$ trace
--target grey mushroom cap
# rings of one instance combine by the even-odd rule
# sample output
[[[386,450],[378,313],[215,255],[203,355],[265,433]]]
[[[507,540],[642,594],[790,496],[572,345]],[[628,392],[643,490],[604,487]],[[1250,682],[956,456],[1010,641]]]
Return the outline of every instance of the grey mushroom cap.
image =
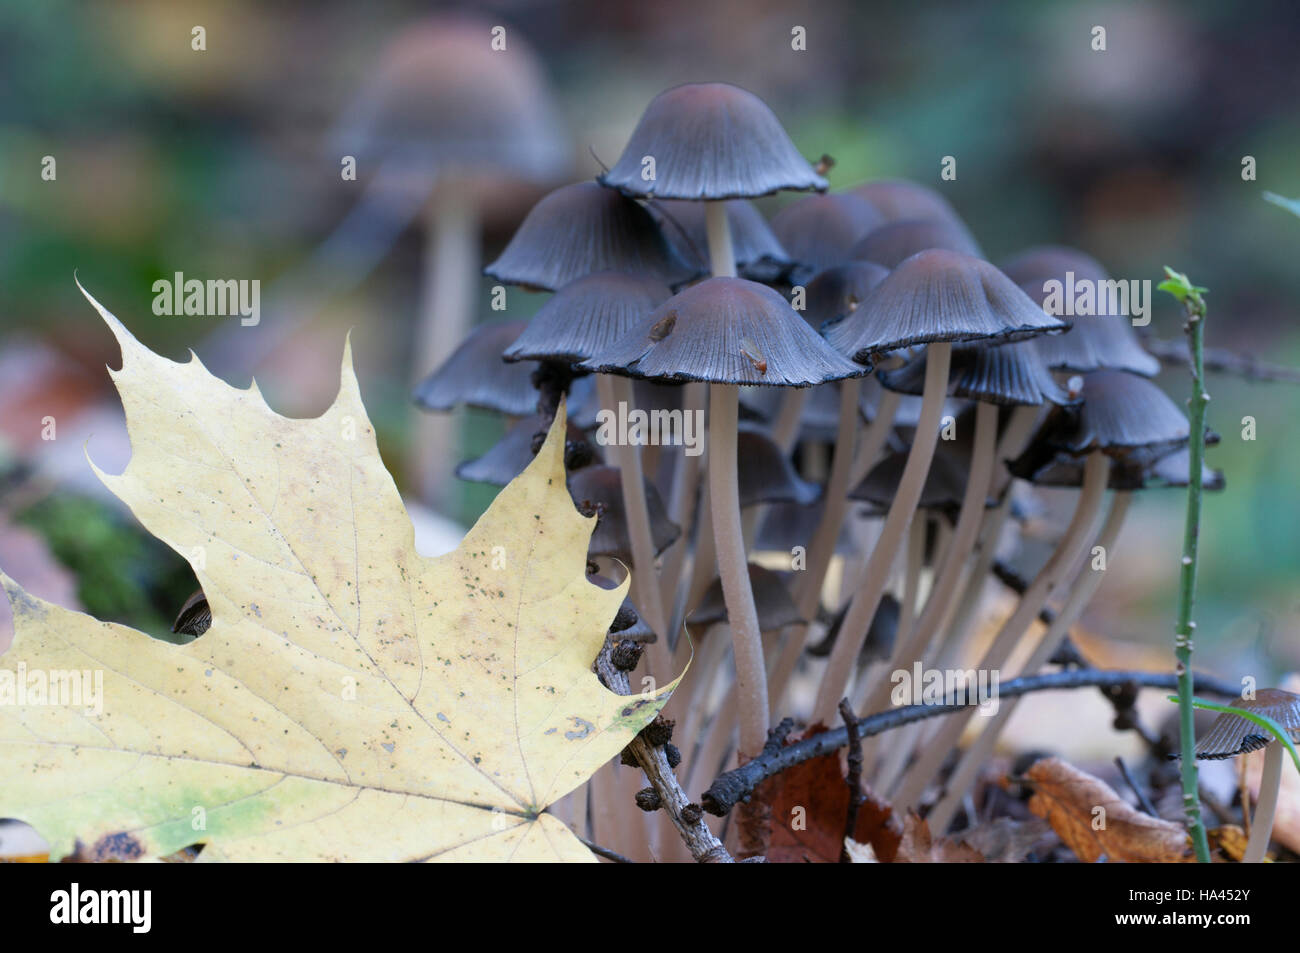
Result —
[[[538,396],[531,379],[535,365],[531,363],[507,363],[501,356],[525,329],[526,321],[488,323],[475,329],[441,366],[418,384],[414,394],[415,403],[426,410],[447,411],[461,405],[491,410],[514,416],[529,414],[536,410]]]
[[[501,173],[544,184],[563,176],[572,161],[572,153],[538,59],[518,34],[512,34],[509,56],[492,51],[488,42],[493,22],[458,14],[437,15],[405,27],[397,39],[383,52],[381,62],[348,109],[331,139],[333,152],[444,171],[450,167],[456,174]]]
[[[667,301],[617,343],[580,365],[586,369],[657,380],[776,386],[807,386],[862,375],[868,371],[837,354],[790,306],[780,294],[760,284],[738,278],[714,277],[693,285]]]
[[[544,434],[549,428],[550,421],[535,413],[520,419],[509,428],[504,436],[483,455],[461,462],[454,472],[460,479],[503,487],[525,470],[535,457],[534,446],[535,438],[539,433]],[[600,448],[571,419],[566,422],[566,444],[585,444],[593,460],[598,462],[601,458]]]
[[[802,282],[812,275],[850,260],[851,249],[857,241],[885,222],[879,212],[866,200],[852,193],[831,193],[803,197],[783,207],[772,217],[771,228],[789,255],[799,265],[791,279]]]
[[[583,468],[573,473],[569,479],[570,494],[577,505],[595,504],[601,508],[599,520],[590,540],[588,552],[591,556],[614,556],[631,567],[634,563],[619,468],[611,466],[597,465]],[[645,481],[646,502],[650,519],[651,535],[656,556],[661,553],[679,537],[680,528],[668,518],[662,499],[654,485]]]
[[[873,359],[877,355],[917,344],[984,340],[1008,342],[1068,326],[1047,314],[995,267],[979,258],[944,249],[932,249],[915,254],[901,263],[847,317],[824,328],[827,339],[836,350],[861,362]]]
[[[958,452],[949,448],[941,441],[937,447],[930,469],[927,474],[918,506],[922,508],[951,514],[957,511],[962,503],[968,477],[968,460],[960,458]],[[897,452],[890,455],[875,466],[850,494],[848,498],[872,504],[869,515],[881,515],[888,510],[896,493],[908,456],[908,452]],[[996,499],[988,498],[985,506],[996,505]]]
[[[1077,372],[1084,372],[1106,368],[1127,371],[1149,377],[1155,376],[1160,371],[1160,361],[1142,347],[1128,315],[1121,313],[1122,308],[1110,308],[1110,296],[1103,302],[1098,294],[1097,304],[1105,312],[1073,318],[1072,327],[1063,334],[1044,338],[1037,342],[1040,352],[1052,368]],[[1004,262],[1004,272],[1041,306],[1048,303],[1048,282],[1061,282],[1064,293],[1068,274],[1073,273],[1075,283],[1085,281],[1097,286],[1109,280],[1106,270],[1092,257],[1078,250],[1060,246],[1040,246],[1023,251]]]
[[[1185,488],[1188,484],[1188,450],[1183,448],[1153,460],[1138,458],[1117,458],[1112,460],[1107,483],[1108,489],[1130,491],[1170,488]],[[1039,486],[1082,487],[1084,472],[1084,463],[1081,457],[1065,453],[1057,453],[1044,460],[1027,455],[1010,462],[1008,466],[1013,475]],[[1223,490],[1226,485],[1223,472],[1202,465],[1202,484],[1204,491],[1215,492]]]
[[[812,327],[819,330],[828,324],[846,317],[888,276],[889,270],[881,265],[865,261],[854,261],[822,270],[806,284],[803,316]]]
[[[862,184],[851,189],[851,193],[867,200],[877,209],[886,221],[935,218],[946,219],[961,223],[961,219],[947,199],[933,189],[908,180],[896,179],[875,181]]]
[[[778,631],[788,625],[806,621],[800,614],[788,590],[788,579],[790,574],[773,571],[750,562],[747,567],[752,590],[754,594],[760,629],[764,632]],[[720,578],[716,578],[705,592],[697,608],[690,613],[687,620],[691,626],[705,626],[727,621],[728,616]]]
[[[1190,432],[1188,420],[1172,400],[1157,386],[1145,378],[1121,371],[1103,370],[1082,375],[1082,404],[1076,409],[1062,410],[1060,418],[1067,425],[1056,430],[1052,438],[1064,450],[1079,454],[1097,450],[1120,453],[1135,449],[1172,451],[1188,441]],[[1049,420],[1045,427],[1055,423]]]
[[[850,249],[849,257],[854,260],[869,261],[891,269],[916,253],[931,249],[946,249],[981,258],[983,253],[963,225],[944,219],[910,219],[887,223],[867,234]]]
[[[1079,398],[1073,397],[1059,385],[1036,349],[1033,341],[990,346],[971,345],[954,348],[949,376],[948,395],[1005,406],[1038,405],[1048,402],[1060,405],[1076,403]],[[927,355],[923,353],[894,371],[878,371],[877,376],[885,388],[911,395],[922,395]]]
[[[778,282],[791,270],[792,260],[760,212],[749,200],[735,199],[725,203],[731,234],[736,268],[741,277],[766,283]],[[648,208],[657,220],[664,235],[682,258],[702,273],[709,270],[706,207],[703,203],[681,200],[660,200],[649,202]]]
[[[755,549],[789,554],[794,547],[807,547],[814,535],[824,512],[825,496],[810,504],[780,503],[770,505],[757,534]],[[842,555],[858,555],[861,549],[851,529],[850,522],[845,519],[836,538],[834,553]]]
[[[518,337],[502,354],[507,361],[547,359],[577,363],[609,346],[672,295],[669,288],[657,278],[617,272],[599,272],[576,280],[560,289],[538,310]]]
[[[817,483],[805,480],[798,475],[789,459],[763,430],[751,425],[743,424],[738,427],[737,442],[739,500],[741,508],[763,503],[789,502],[805,505],[814,501],[820,496],[821,488]]]
[[[880,382],[878,373],[864,380],[861,388],[859,400],[859,412],[864,421],[869,423],[875,420],[879,407],[879,403],[885,389]],[[894,426],[901,428],[915,428],[919,421],[923,399],[907,394],[901,397],[894,419]],[[956,417],[967,405],[965,401],[949,398],[943,404],[942,415]]]
[[[1198,740],[1195,750],[1197,760],[1215,760],[1228,758],[1262,748],[1275,740],[1273,735],[1252,721],[1234,713],[1222,712],[1216,719],[1204,736]],[[1253,699],[1236,698],[1231,706],[1269,717],[1288,733],[1292,741],[1300,741],[1300,696],[1280,689],[1258,689]]]
[[[759,197],[783,190],[826,190],[827,184],[795,147],[772,110],[753,93],[723,82],[680,85],[659,94],[646,108],[617,163],[599,181],[630,195],[692,200],[716,200]],[[645,177],[645,157],[654,159],[654,178]]]
[[[633,199],[590,181],[560,187],[546,195],[532,208],[501,255],[483,270],[485,274],[502,282],[553,291],[595,272],[613,271],[651,276],[674,288],[699,275],[701,270],[685,262],[664,237],[650,213]]]

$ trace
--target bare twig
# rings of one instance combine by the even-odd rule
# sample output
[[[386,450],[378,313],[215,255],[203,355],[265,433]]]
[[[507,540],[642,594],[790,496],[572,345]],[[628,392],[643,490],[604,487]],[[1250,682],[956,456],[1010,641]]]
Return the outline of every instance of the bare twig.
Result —
[[[862,786],[863,752],[857,726],[857,718],[846,696],[840,701],[839,710],[844,721],[848,739],[848,748],[847,761],[848,771],[846,780],[849,790],[849,801],[846,818],[844,840],[841,847],[840,863],[851,863],[847,847],[842,845],[856,833],[859,810],[865,799]]]
[[[1231,351],[1219,348],[1206,347],[1203,352],[1204,370],[1227,374],[1251,381],[1268,382],[1300,383],[1300,369],[1263,361],[1251,354]],[[1189,349],[1186,341],[1182,339],[1167,340],[1148,337],[1142,341],[1144,348],[1166,365],[1185,368],[1190,360]]]
[[[703,863],[733,863],[734,859],[705,823],[700,806],[691,803],[679,783],[669,763],[665,745],[652,745],[643,730],[628,745],[626,750],[640,766],[659,798],[660,806],[666,812],[696,861]],[[632,695],[627,672],[616,667],[611,657],[612,648],[608,641],[596,660],[596,671],[606,686],[621,695]]]
[[[849,742],[847,727],[841,727],[823,732],[789,746],[782,746],[780,739],[773,745],[771,737],[761,754],[738,768],[720,775],[700,798],[705,810],[718,816],[725,815],[767,778],[802,762],[837,750]],[[1009,698],[1040,691],[1106,686],[1131,682],[1142,687],[1168,689],[1176,687],[1176,678],[1173,674],[1126,671],[1071,670],[1016,679],[1000,684],[999,698]],[[972,697],[968,704],[918,705],[897,708],[858,719],[856,726],[859,737],[864,738],[929,718],[961,711],[980,702]],[[1196,675],[1196,690],[1233,699],[1239,695],[1240,685],[1208,676]],[[788,733],[791,720],[786,719],[781,725]]]
[[[1143,790],[1134,779],[1122,757],[1117,756],[1114,761],[1125,781],[1134,792],[1143,811],[1154,817],[1159,816],[1156,810]]]
[[[590,850],[594,853],[599,856],[617,863],[634,863],[636,862],[610,849],[601,846],[578,835],[578,839]]]

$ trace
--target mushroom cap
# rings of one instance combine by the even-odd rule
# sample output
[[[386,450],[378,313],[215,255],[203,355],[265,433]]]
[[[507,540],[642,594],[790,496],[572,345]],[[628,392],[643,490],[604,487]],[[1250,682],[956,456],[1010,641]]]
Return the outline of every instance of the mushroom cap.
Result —
[[[1074,317],[1071,328],[1063,334],[1040,339],[1036,344],[1050,368],[1082,372],[1106,368],[1127,371],[1149,377],[1157,375],[1160,368],[1159,360],[1143,349],[1127,315],[1107,313]],[[1039,246],[1024,251],[1007,260],[1003,270],[1041,307],[1048,297],[1047,281],[1066,282],[1068,273],[1074,273],[1075,281],[1104,282],[1110,278],[1099,262],[1081,251],[1061,246]]]
[[[918,507],[953,514],[962,504],[969,473],[969,457],[963,458],[958,450],[952,449],[949,442],[940,441],[925,480]],[[896,494],[908,456],[908,452],[896,452],[891,454],[877,464],[849,494],[850,499],[867,502],[873,505],[869,511],[870,515],[879,515],[888,510]],[[996,499],[988,498],[985,506],[996,505]]]
[[[836,381],[810,388],[801,413],[798,426],[799,440],[833,441],[837,433],[839,414],[839,390]],[[748,412],[752,418],[769,424],[774,422],[780,411],[784,392],[776,388],[748,387],[741,389],[739,399],[742,410]]]
[[[810,386],[832,380],[861,376],[868,370],[838,355],[790,306],[780,294],[760,284],[739,278],[713,277],[688,288],[664,303],[617,343],[580,365],[586,369],[651,379],[774,386]]]
[[[735,263],[741,277],[767,283],[779,281],[790,271],[792,260],[762,215],[752,203],[742,198],[725,202],[727,218],[730,226]],[[692,201],[659,199],[649,203],[648,207],[666,238],[682,258],[703,273],[709,270],[706,208],[704,204]]]
[[[814,535],[824,512],[825,496],[810,504],[777,503],[770,506],[759,528],[754,548],[758,550],[789,553],[796,546],[806,547]],[[850,521],[844,520],[835,541],[834,553],[844,555],[858,555],[860,547],[851,531]]]
[[[671,292],[663,282],[653,277],[614,272],[600,272],[578,279],[562,287],[539,309],[516,339],[502,354],[507,361],[547,359],[577,363],[609,346],[670,296]]]
[[[869,423],[875,420],[884,389],[877,374],[864,380],[860,391],[859,406],[860,416]],[[915,428],[919,422],[922,398],[906,394],[901,397],[895,416],[893,425],[898,428]],[[942,415],[956,417],[967,404],[963,401],[949,397],[943,404]]]
[[[839,265],[825,268],[806,284],[803,316],[812,327],[819,330],[829,323],[843,318],[856,308],[889,274],[889,269],[876,263],[864,261],[852,261]]]
[[[186,599],[171,627],[171,633],[199,637],[210,628],[212,623],[211,608],[203,591],[200,587]]]
[[[788,590],[788,573],[780,573],[749,562],[747,566],[751,587],[754,595],[760,630],[764,632],[778,631],[788,625],[806,621],[799,612]],[[689,615],[687,621],[693,626],[706,626],[729,620],[720,578],[716,577],[703,595],[699,604]]]
[[[771,109],[753,93],[723,82],[680,85],[659,94],[645,109],[617,163],[599,180],[630,195],[689,200],[714,200],[759,197],[783,190],[826,190],[827,184],[795,147]],[[654,180],[643,179],[643,157],[654,157]]]
[[[932,249],[915,254],[898,265],[847,317],[824,328],[827,339],[836,350],[860,362],[872,359],[874,355],[918,344],[945,341],[997,340],[1007,342],[1067,326],[1044,312],[994,266],[976,257],[944,249]]]
[[[1188,449],[1182,448],[1154,460],[1138,458],[1117,458],[1112,460],[1106,488],[1113,490],[1135,491],[1151,489],[1180,488],[1188,486]],[[1039,486],[1079,487],[1083,484],[1084,464],[1080,457],[1064,453],[1047,454],[1043,459],[1027,454],[1007,464],[1014,476]],[[1223,490],[1226,486],[1222,471],[1214,470],[1203,464],[1202,477],[1204,490],[1212,492]]]
[[[599,520],[590,540],[588,554],[594,556],[614,556],[630,566],[634,565],[619,467],[595,465],[576,470],[569,478],[569,490],[576,504],[593,503],[602,507]],[[680,528],[668,518],[663,502],[656,488],[649,481],[645,481],[646,502],[650,520],[651,535],[656,556],[674,542],[680,534]]]
[[[523,320],[482,324],[452,353],[442,365],[418,384],[414,394],[415,403],[426,410],[448,411],[459,405],[488,409],[514,416],[529,414],[536,410],[538,396],[531,379],[535,365],[531,363],[507,363],[501,355],[519,336],[527,325]]]
[[[762,503],[790,502],[805,505],[815,501],[822,491],[819,484],[800,478],[790,461],[765,431],[751,424],[743,424],[738,427],[737,442],[738,472],[738,488],[740,507],[746,507]]]
[[[886,223],[870,232],[853,245],[848,255],[851,259],[873,262],[892,269],[916,253],[930,249],[946,249],[977,257],[983,257],[980,248],[962,224],[948,219],[908,219]]]
[[[1122,456],[1133,450],[1148,451],[1145,459],[1152,460],[1169,452],[1188,442],[1190,431],[1187,419],[1172,400],[1157,386],[1145,378],[1122,371],[1102,370],[1082,375],[1082,404],[1077,408],[1064,409],[1049,416],[1043,427],[1048,443],[1061,450],[1082,455],[1097,449]]]
[[[434,16],[407,26],[382,52],[379,64],[349,108],[332,138],[335,152],[441,169],[452,167],[460,172],[505,174],[540,183],[554,181],[570,166],[573,157],[541,65],[518,31],[511,32],[509,56],[490,49],[492,22],[458,14]]]
[[[829,193],[803,197],[781,208],[771,219],[771,228],[789,255],[800,266],[795,275],[799,280],[850,260],[850,250],[857,241],[884,222],[879,212],[866,200],[852,193]]]
[[[1032,340],[1014,343],[989,346],[973,345],[954,348],[947,393],[952,396],[1007,406],[1018,405],[1069,404],[1078,402],[1056,380],[1039,355]],[[927,355],[923,353],[894,371],[878,371],[877,376],[885,388],[911,395],[922,395]]]
[[[510,427],[502,438],[482,455],[462,462],[455,469],[456,476],[469,482],[478,482],[498,486],[505,486],[522,472],[534,459],[534,439],[538,433],[544,434],[549,428],[550,420],[535,413],[522,418]],[[570,418],[566,423],[566,444],[583,443],[589,448],[593,459],[599,463],[602,456],[600,447]]]
[[[862,184],[851,189],[851,193],[867,200],[878,210],[886,221],[933,218],[950,219],[959,223],[961,219],[947,199],[933,189],[908,180],[896,179],[875,181]]]
[[[485,274],[503,282],[552,291],[595,272],[612,271],[651,276],[672,287],[696,277],[701,272],[683,260],[671,246],[648,211],[638,203],[615,190],[603,188],[594,182],[580,182],[558,188],[544,196],[529,212],[501,255],[483,270]]]
[[[1195,750],[1197,760],[1219,760],[1262,748],[1275,740],[1269,732],[1248,719],[1230,712],[1222,712],[1218,716],[1204,736],[1198,740]],[[1273,720],[1288,733],[1293,741],[1300,741],[1300,696],[1280,689],[1258,689],[1253,699],[1236,698],[1231,706],[1263,715]]]

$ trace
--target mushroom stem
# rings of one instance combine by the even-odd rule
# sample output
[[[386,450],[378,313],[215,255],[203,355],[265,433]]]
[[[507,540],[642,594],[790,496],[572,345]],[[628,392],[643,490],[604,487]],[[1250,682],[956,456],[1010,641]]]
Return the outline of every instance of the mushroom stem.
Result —
[[[811,392],[811,388],[787,388],[783,394],[778,413],[771,427],[771,439],[787,455],[794,449],[804,408]]]
[[[619,471],[632,551],[633,600],[646,622],[658,637],[650,646],[648,653],[651,673],[658,679],[669,680],[672,674],[668,661],[668,631],[655,566],[655,551],[645,491],[645,481],[638,447],[616,441],[612,448]],[[597,386],[601,403],[623,404],[631,411],[634,398],[630,379],[597,374]]]
[[[710,389],[710,428],[709,494],[718,567],[732,636],[737,680],[737,701],[740,719],[740,751],[744,760],[761,752],[767,734],[769,717],[766,675],[758,616],[751,587],[744,548],[738,485],[737,444],[738,389],[735,385],[711,384]]]
[[[861,382],[858,378],[841,381],[840,410],[834,456],[822,514],[807,553],[807,563],[796,584],[793,596],[800,618],[811,620],[816,613],[825,579],[843,523],[848,503],[847,493],[856,485],[854,477],[863,458],[875,460],[892,429],[899,402],[897,393],[887,392],[875,417],[862,434],[856,452],[841,452],[853,445],[858,425],[858,398]],[[789,626],[769,683],[769,702],[772,709],[779,709],[786,686],[803,652],[810,627],[807,622]]]
[[[915,435],[897,491],[865,571],[864,579],[850,605],[822,679],[813,713],[813,722],[831,723],[854,668],[855,663],[883,594],[884,588],[904,534],[914,515],[933,457],[939,434],[940,417],[947,388],[952,346],[949,342],[934,342],[928,348],[921,411]]]
[[[896,638],[901,641],[909,634],[916,618],[920,582],[924,559],[924,554],[929,518],[924,512],[914,517],[908,531],[903,568],[902,597],[900,603],[900,615]]]
[[[671,630],[674,637],[680,630],[687,606],[685,587],[681,586],[682,572],[691,543],[693,529],[698,540],[711,535],[710,527],[706,525],[706,516],[701,518],[699,526],[695,525],[697,512],[708,513],[698,505],[700,476],[704,455],[687,455],[684,448],[680,448],[675,463],[670,504],[670,517],[680,530],[679,538],[665,554],[661,575],[663,604],[673,607]],[[707,404],[707,385],[700,382],[692,382],[685,385],[683,392],[683,414],[703,414]]]
[[[424,263],[424,277],[412,369],[416,383],[432,369],[440,367],[468,334],[474,311],[473,300],[479,266],[478,215],[470,191],[443,186],[434,190],[428,207],[426,256]],[[453,462],[458,459],[457,434],[462,421],[461,413],[429,414],[415,410],[412,439],[415,450],[410,459],[410,475],[420,497],[445,510],[454,502],[457,482],[451,478]]]
[[[1054,551],[1025,592],[1013,613],[1003,624],[978,666],[979,671],[991,672],[1002,667],[1050,597],[1082,556],[1106,488],[1109,471],[1109,458],[1098,450],[1090,453],[1086,461],[1082,486],[1071,521]],[[952,715],[926,746],[924,753],[906,775],[892,802],[901,809],[915,807],[928,784],[958,741],[975,708],[970,708]]]
[[[953,536],[932,589],[932,594],[915,626],[909,629],[900,626],[887,671],[903,668],[909,670],[915,661],[923,661],[925,650],[949,613],[961,572],[978,534],[994,469],[998,411],[994,404],[979,401],[977,407],[969,476]],[[869,712],[882,711],[889,698],[891,682],[883,678],[872,689],[862,710]]]
[[[1270,840],[1278,800],[1283,762],[1283,745],[1275,740],[1266,745],[1258,799],[1251,823],[1251,831],[1247,846],[1242,858],[1243,863],[1262,863]]]
[[[998,710],[982,733],[961,756],[947,782],[945,794],[927,817],[936,832],[946,830],[982,765],[986,764],[1003,729],[1021,700],[1022,696],[1010,700]],[[1062,640],[1097,591],[1105,575],[1104,571],[1081,569],[1065,602],[1022,670],[1021,675],[1033,675],[1055,654]],[[1133,497],[1130,491],[1121,491],[1114,494],[1107,517],[1094,543],[1111,554]]]

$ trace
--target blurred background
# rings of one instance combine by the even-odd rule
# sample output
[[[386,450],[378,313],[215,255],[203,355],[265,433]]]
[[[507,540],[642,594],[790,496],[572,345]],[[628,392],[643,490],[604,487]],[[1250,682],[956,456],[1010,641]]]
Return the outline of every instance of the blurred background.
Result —
[[[456,531],[433,514],[467,526],[495,491],[462,483],[426,503],[405,478],[416,455],[410,398],[413,356],[426,242],[420,211],[428,182],[384,181],[382,156],[359,155],[355,182],[340,175],[341,139],[434,5],[415,2],[321,3],[155,0],[91,3],[0,4],[0,566],[34,592],[161,635],[195,583],[184,561],[149,537],[91,474],[82,449],[111,473],[130,458],[119,404],[104,366],[119,361],[111,336],[75,288],[73,273],[148,346],[181,361],[192,347],[210,369],[242,387],[254,373],[271,406],[288,415],[320,414],[334,395],[344,334],[351,328],[357,373],[386,458],[416,515],[454,542]],[[528,115],[562,143],[559,166],[491,184],[480,201],[481,259],[490,262],[539,195],[614,163],[645,104],[661,89],[687,81],[724,80],[752,89],[770,104],[807,157],[833,156],[832,187],[900,175],[943,190],[994,261],[1035,243],[1073,244],[1099,258],[1115,277],[1157,279],[1167,263],[1210,289],[1209,343],[1299,367],[1300,220],[1261,198],[1264,191],[1300,196],[1300,7],[1293,3],[1128,3],[876,4],[779,0],[660,0],[654,3],[532,2],[466,3],[477,30],[505,26],[506,56],[537,57]],[[1206,501],[1199,597],[1199,665],[1228,677],[1299,669],[1300,386],[1212,377],[1210,425],[1224,436],[1208,460],[1226,472],[1228,489]],[[1084,622],[1108,639],[1109,664],[1168,665],[1184,498],[1178,491],[1143,493],[1122,538],[1124,572],[1110,573]],[[242,328],[237,317],[155,317],[152,282],[175,274],[261,280],[261,323]],[[503,432],[496,416],[461,414],[462,457],[483,451]],[[1172,300],[1156,300],[1151,330],[1162,339],[1179,337],[1181,318]],[[544,298],[512,290],[509,318],[526,317]],[[1189,382],[1176,368],[1159,379],[1181,405]],[[478,320],[492,318],[486,279],[474,300]],[[417,89],[405,101],[417,126],[424,95]],[[956,180],[940,181],[940,161],[956,157]],[[1257,440],[1242,440],[1242,417],[1256,419]],[[806,29],[806,50],[791,49],[794,27]],[[1106,51],[1092,49],[1096,25],[1106,28]],[[57,440],[41,439],[47,416],[57,421]],[[56,177],[43,180],[44,156],[56,158]],[[1255,180],[1242,179],[1245,156],[1254,157]],[[205,49],[194,50],[194,27],[202,26]],[[769,214],[791,197],[762,200]],[[362,214],[377,195],[383,215]]]

